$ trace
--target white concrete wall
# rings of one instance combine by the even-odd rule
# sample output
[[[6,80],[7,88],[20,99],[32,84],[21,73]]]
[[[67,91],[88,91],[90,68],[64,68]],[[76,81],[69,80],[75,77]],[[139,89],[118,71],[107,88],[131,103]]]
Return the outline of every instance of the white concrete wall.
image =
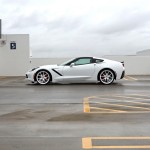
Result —
[[[0,76],[24,76],[27,71],[32,68],[37,66],[49,64],[60,64],[72,58],[29,58],[29,52],[30,54],[29,47],[29,35],[27,34],[14,34],[12,35],[3,35],[2,40],[6,41],[7,42],[3,45],[0,45]],[[123,61],[125,62],[126,74],[129,75],[150,75],[150,56],[140,56],[136,55],[138,56],[106,56],[103,58],[113,59],[111,60]],[[17,45],[16,50],[10,50],[10,44],[12,41],[16,42]]]
[[[3,35],[1,40],[7,41],[6,42],[4,45],[0,45],[0,76],[21,76],[25,75],[26,70],[30,69],[29,68],[29,35],[27,34],[14,34],[10,35],[11,34],[7,35]],[[16,50],[11,50],[10,48],[10,44],[12,41],[16,42]]]
[[[129,75],[150,75],[150,56],[106,56],[103,58],[106,58],[119,61],[124,61],[126,70],[126,74]],[[31,58],[31,62],[30,67],[31,68],[42,65],[47,64],[59,64],[63,63],[63,62],[68,60],[72,58]]]
[[[106,58],[115,60],[120,61],[124,61],[126,70],[126,74],[129,75],[150,75],[150,56],[106,56]]]
[[[136,53],[136,55],[143,56],[150,56],[150,49],[148,49],[146,50],[140,51]]]

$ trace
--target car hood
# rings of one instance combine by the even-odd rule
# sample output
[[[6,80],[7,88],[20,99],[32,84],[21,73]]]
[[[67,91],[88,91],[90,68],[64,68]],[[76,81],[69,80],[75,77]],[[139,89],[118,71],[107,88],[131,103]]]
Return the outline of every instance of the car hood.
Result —
[[[56,64],[54,65],[46,65],[40,66],[40,69],[49,69],[52,68],[50,69],[54,68],[58,68],[60,67]]]

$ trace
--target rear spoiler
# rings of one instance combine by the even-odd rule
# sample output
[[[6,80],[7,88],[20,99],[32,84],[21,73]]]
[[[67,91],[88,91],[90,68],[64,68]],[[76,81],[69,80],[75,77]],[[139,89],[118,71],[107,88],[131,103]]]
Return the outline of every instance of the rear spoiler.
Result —
[[[121,62],[122,64],[124,68],[124,61]]]

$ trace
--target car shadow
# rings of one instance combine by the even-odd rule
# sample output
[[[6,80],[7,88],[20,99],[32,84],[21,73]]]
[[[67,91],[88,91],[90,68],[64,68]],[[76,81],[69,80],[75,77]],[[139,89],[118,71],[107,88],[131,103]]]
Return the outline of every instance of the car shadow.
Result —
[[[99,86],[123,86],[123,84],[121,83],[115,82],[109,85],[105,85],[101,83],[51,83],[46,85],[42,85],[35,83],[28,83],[25,85],[32,86],[52,86],[50,85],[55,86],[70,86],[70,85],[74,86],[78,85],[79,86],[83,86],[81,85],[86,86],[84,85],[88,86],[92,85]]]

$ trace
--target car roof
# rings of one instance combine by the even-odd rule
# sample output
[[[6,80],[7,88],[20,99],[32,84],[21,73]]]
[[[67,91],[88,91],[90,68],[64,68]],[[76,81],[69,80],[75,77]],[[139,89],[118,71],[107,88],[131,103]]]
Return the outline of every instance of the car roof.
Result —
[[[86,56],[81,56],[83,57],[78,57],[74,59],[83,58],[87,58],[100,59],[105,59],[103,58],[94,57]]]

